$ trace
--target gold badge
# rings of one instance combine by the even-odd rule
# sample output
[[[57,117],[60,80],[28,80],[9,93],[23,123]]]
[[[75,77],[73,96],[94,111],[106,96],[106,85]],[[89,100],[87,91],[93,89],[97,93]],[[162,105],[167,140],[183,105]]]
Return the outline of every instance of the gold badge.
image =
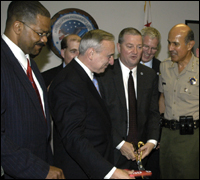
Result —
[[[197,79],[194,77],[192,77],[192,79],[191,77],[189,81],[191,85],[193,85],[197,83]]]

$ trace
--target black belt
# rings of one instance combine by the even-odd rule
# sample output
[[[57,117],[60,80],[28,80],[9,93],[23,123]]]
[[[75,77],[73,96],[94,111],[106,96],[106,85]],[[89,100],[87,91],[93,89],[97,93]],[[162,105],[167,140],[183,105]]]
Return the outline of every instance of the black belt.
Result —
[[[162,127],[168,128],[172,130],[176,130],[180,129],[180,125],[179,121],[175,120],[169,120],[162,118],[161,122],[160,126],[161,124],[161,128]],[[194,125],[194,129],[197,129],[199,126],[199,120],[193,120]]]

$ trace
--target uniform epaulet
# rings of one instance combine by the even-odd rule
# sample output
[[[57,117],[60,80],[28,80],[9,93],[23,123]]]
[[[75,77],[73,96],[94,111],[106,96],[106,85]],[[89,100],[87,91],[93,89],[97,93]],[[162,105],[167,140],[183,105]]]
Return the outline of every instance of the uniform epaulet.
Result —
[[[164,60],[160,63],[162,63],[171,62],[171,58],[169,58]]]
[[[196,61],[196,65],[200,66],[199,65],[199,58],[197,58]]]

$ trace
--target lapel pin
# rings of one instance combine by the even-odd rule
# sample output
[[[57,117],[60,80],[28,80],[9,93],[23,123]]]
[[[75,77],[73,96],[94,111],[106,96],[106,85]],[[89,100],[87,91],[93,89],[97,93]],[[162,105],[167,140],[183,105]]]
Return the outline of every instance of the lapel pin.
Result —
[[[139,73],[142,75],[143,75],[143,72]]]

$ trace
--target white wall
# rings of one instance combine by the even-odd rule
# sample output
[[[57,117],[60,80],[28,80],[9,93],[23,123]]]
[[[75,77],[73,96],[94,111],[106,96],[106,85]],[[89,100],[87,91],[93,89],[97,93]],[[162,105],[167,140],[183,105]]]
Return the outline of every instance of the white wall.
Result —
[[[92,16],[98,24],[99,28],[105,30],[114,34],[116,39],[115,42],[117,42],[119,32],[126,27],[133,27],[139,30],[143,29],[144,15],[144,5],[145,1],[40,1],[50,12],[52,16],[61,10],[68,8],[76,8],[84,10]],[[175,25],[179,23],[185,23],[185,20],[199,20],[199,1],[151,1],[151,11],[153,23],[153,27],[157,28],[160,31],[162,39],[161,40],[161,48],[160,52],[157,57],[162,61],[168,57],[167,44],[167,39],[169,30]],[[56,66],[60,64],[61,60],[50,50],[45,46],[42,51],[35,59],[36,62],[41,72]],[[5,24],[8,4],[12,1],[1,1],[1,34],[3,34],[5,28]],[[116,52],[117,55],[117,49]]]

